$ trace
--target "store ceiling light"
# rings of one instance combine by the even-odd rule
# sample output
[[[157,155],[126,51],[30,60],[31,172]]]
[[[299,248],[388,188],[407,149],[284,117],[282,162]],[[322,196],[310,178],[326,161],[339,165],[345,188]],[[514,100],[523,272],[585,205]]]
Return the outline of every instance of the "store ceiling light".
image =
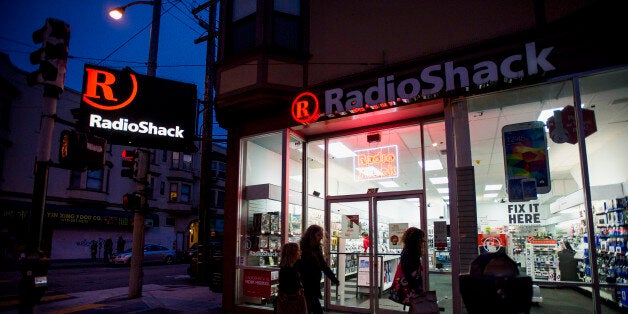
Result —
[[[430,182],[435,185],[440,184],[448,184],[448,178],[446,177],[436,177],[432,178],[429,178]]]
[[[341,142],[336,142],[334,143],[330,143],[329,146],[329,155],[335,158],[343,158],[354,157],[356,154]],[[325,150],[325,146],[322,144],[317,146],[323,150]]]
[[[503,185],[501,184],[489,184],[485,185],[485,191],[497,191],[501,190],[501,189]]]
[[[394,181],[379,181],[378,183],[384,187],[391,188],[395,187],[399,187],[399,185]]]
[[[443,168],[442,163],[437,159],[433,159],[435,160],[426,160],[425,163],[425,171],[427,171],[442,170]],[[421,161],[418,161],[419,165],[419,166],[423,167],[423,165]]]
[[[482,196],[485,198],[496,198],[498,195],[498,193],[486,193]]]
[[[437,189],[438,193],[443,194],[447,194],[449,193],[449,189],[447,188],[439,188]]]

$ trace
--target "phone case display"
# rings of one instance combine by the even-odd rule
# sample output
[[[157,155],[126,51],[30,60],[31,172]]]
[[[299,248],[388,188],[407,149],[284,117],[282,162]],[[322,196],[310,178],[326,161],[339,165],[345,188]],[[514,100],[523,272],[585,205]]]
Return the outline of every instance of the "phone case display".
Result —
[[[595,243],[597,252],[598,270],[600,282],[615,283],[628,283],[628,257],[626,256],[628,243],[628,196],[607,201],[599,202],[594,203],[596,228]],[[628,288],[623,287],[621,288],[601,288],[600,295],[607,299],[619,302],[621,306],[628,306]],[[584,265],[585,281],[590,281],[591,272],[588,248],[585,248],[584,261]]]
[[[530,239],[526,245],[526,274],[532,277],[533,280],[560,281],[560,272],[558,266],[557,241],[553,239]]]

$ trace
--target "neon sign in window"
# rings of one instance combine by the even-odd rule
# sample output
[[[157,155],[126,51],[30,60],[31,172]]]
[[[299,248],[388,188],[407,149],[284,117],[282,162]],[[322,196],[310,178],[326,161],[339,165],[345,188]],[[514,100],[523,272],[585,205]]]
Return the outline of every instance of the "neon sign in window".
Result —
[[[394,178],[398,177],[398,149],[397,145],[396,145],[354,151],[354,177],[355,181],[360,181],[373,180],[387,178]]]

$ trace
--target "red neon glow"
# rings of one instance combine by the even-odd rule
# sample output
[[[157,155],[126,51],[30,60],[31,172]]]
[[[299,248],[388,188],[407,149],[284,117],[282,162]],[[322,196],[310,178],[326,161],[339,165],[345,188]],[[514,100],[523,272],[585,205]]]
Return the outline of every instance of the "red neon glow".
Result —
[[[394,178],[398,177],[398,149],[397,145],[392,145],[377,148],[355,151],[354,164],[354,179],[357,181],[371,180],[387,178]]]
[[[320,108],[319,107],[319,102],[317,98],[313,93],[309,92],[303,92],[297,96],[294,100],[292,104],[291,110],[292,116],[295,121],[303,124],[307,124],[312,123],[317,121],[319,117]]]
[[[102,94],[105,99],[109,101],[116,101],[118,100],[114,95],[111,85],[115,83],[116,78],[114,74],[106,71],[88,68],[86,68],[87,75],[84,94],[83,95],[83,101],[93,107],[103,110],[117,110],[125,107],[133,101],[137,94],[138,89],[137,82],[135,75],[131,73],[129,74],[133,85],[131,95],[125,101],[112,105],[104,105],[98,103],[91,99],[100,99],[101,97],[97,92],[98,88],[102,89]],[[98,80],[99,75],[104,78],[104,81],[100,82]]]

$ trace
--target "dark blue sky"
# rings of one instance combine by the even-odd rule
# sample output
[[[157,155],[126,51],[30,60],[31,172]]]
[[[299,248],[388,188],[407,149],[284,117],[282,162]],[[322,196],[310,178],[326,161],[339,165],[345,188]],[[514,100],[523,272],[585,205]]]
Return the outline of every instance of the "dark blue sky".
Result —
[[[32,42],[32,33],[44,25],[46,18],[50,17],[62,20],[70,25],[71,31],[66,87],[79,91],[82,89],[83,68],[85,63],[94,64],[116,69],[121,69],[128,66],[138,73],[146,74],[152,6],[143,4],[129,7],[121,20],[113,20],[107,14],[109,9],[127,4],[134,0],[0,0],[3,8],[0,12],[0,51],[9,55],[12,62],[19,68],[28,72],[36,71],[37,66],[30,64],[29,55],[41,46]],[[205,1],[187,0],[163,0],[159,45],[157,77],[189,83],[197,85],[198,95],[202,100],[204,89],[206,41],[196,45],[193,41],[207,32],[198,24],[190,11]],[[207,16],[207,10],[200,13]]]

